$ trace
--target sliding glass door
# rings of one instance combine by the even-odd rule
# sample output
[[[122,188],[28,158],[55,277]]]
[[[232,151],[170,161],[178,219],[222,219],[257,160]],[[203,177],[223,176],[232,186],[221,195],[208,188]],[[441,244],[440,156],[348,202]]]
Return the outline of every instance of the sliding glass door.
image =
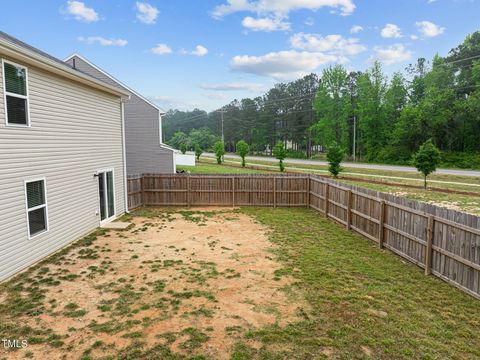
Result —
[[[98,173],[98,185],[100,208],[100,212],[101,222],[105,222],[111,219],[115,216],[115,204],[114,179],[113,170],[111,171],[103,171]]]

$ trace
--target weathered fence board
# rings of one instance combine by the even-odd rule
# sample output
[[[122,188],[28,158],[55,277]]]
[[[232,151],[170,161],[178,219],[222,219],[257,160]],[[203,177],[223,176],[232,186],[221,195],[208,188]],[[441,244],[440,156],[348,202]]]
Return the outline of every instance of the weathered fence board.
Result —
[[[327,217],[366,237],[426,270],[425,274],[432,274],[480,299],[480,217],[363,188],[311,175],[301,174],[276,175],[266,174],[194,175],[185,174],[170,175],[145,174],[128,177],[128,203],[130,210],[142,206],[227,206],[310,207]]]

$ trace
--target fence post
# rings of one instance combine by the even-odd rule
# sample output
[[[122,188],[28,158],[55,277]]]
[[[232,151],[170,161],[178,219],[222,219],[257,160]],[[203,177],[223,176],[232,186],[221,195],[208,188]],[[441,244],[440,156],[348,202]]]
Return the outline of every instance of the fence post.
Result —
[[[425,275],[427,275],[431,274],[432,251],[433,238],[434,234],[434,217],[435,216],[431,215],[428,217],[427,232],[427,242],[425,256]]]
[[[142,173],[141,182],[140,180],[141,190],[141,206],[145,206],[145,201],[144,184],[144,180],[145,178],[143,174]]]
[[[384,237],[384,229],[385,217],[385,213],[386,205],[385,200],[381,200],[380,203],[380,212],[379,231],[379,238],[378,236],[379,244],[379,248],[382,249],[383,249]]]
[[[190,207],[191,206],[191,202],[190,195],[191,194],[190,189],[190,174],[188,174],[187,177],[187,207]]]
[[[325,183],[325,200],[324,198],[325,204],[325,218],[328,218],[329,200],[329,184],[327,183]]]
[[[307,179],[306,177],[307,183],[307,188],[306,201],[306,205],[308,209],[310,206],[310,175],[308,175]]]
[[[276,177],[272,177],[273,183],[273,205],[275,209],[276,207]]]
[[[347,195],[347,211],[346,218],[347,226],[346,224],[347,230],[350,230],[351,226],[351,212],[352,194],[352,190],[348,190]]]
[[[235,207],[235,177],[232,177],[232,207]]]

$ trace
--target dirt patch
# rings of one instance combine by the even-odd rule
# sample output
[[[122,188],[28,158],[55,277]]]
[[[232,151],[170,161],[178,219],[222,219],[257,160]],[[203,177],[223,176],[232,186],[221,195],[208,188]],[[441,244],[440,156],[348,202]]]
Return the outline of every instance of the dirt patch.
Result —
[[[92,358],[117,355],[123,351],[132,352],[136,348],[148,349],[156,347],[185,355],[201,354],[216,359],[229,359],[232,347],[247,330],[273,324],[282,326],[301,319],[296,315],[308,310],[300,294],[293,295],[282,290],[294,280],[275,271],[282,267],[275,259],[267,234],[268,229],[247,216],[228,209],[210,209],[203,211],[173,210],[159,211],[148,210],[133,218],[135,227],[127,231],[111,231],[97,238],[91,245],[78,248],[33,272],[22,284],[34,281],[53,283],[42,289],[42,299],[36,308],[41,309],[37,315],[23,314],[9,321],[39,329],[49,329],[49,335],[57,338],[57,343],[47,340],[30,343],[28,348],[9,353],[10,358],[24,358],[27,349],[30,357],[41,359],[48,358],[76,359],[86,355]]]

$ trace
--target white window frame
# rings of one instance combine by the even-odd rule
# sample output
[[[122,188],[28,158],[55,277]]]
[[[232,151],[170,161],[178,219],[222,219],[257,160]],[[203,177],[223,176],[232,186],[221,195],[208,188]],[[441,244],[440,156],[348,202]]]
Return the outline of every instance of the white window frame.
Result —
[[[1,63],[2,69],[1,69],[3,85],[4,105],[6,124],[6,126],[11,127],[30,128],[31,126],[30,110],[29,87],[29,72],[27,67],[25,66],[8,60],[2,59]],[[26,95],[23,95],[7,92],[6,87],[5,64],[9,64],[14,66],[19,67],[25,70],[26,80]],[[26,103],[27,119],[27,124],[21,124],[9,123],[8,118],[8,114],[7,95],[10,96],[20,98],[26,100],[27,104]]]
[[[47,188],[47,184],[46,177],[39,177],[37,178],[33,178],[25,179],[24,182],[25,204],[26,213],[27,231],[28,241],[36,237],[46,233],[49,231],[49,224],[48,207]],[[27,183],[37,182],[38,181],[43,181],[44,187],[44,193],[45,203],[41,205],[35,207],[29,208],[28,206]],[[30,234],[29,217],[29,212],[40,209],[45,208],[45,219],[46,225],[44,230],[32,235]]]
[[[107,169],[102,169],[97,171],[97,176],[101,173],[113,172],[112,173],[113,191],[113,195],[114,207],[113,205],[114,214],[110,217],[106,218],[103,220],[101,220],[101,211],[99,206],[98,211],[98,213],[100,217],[100,224],[101,226],[106,224],[112,221],[117,217],[116,204],[116,197],[115,174],[115,169],[113,168],[105,168]],[[97,177],[97,191],[98,203],[100,207],[100,195],[98,183],[99,181],[99,177]],[[106,179],[105,177],[104,190],[107,197],[108,197],[107,184]],[[106,207],[106,211],[108,212],[108,207]],[[105,205],[108,205],[108,201],[107,201]]]

